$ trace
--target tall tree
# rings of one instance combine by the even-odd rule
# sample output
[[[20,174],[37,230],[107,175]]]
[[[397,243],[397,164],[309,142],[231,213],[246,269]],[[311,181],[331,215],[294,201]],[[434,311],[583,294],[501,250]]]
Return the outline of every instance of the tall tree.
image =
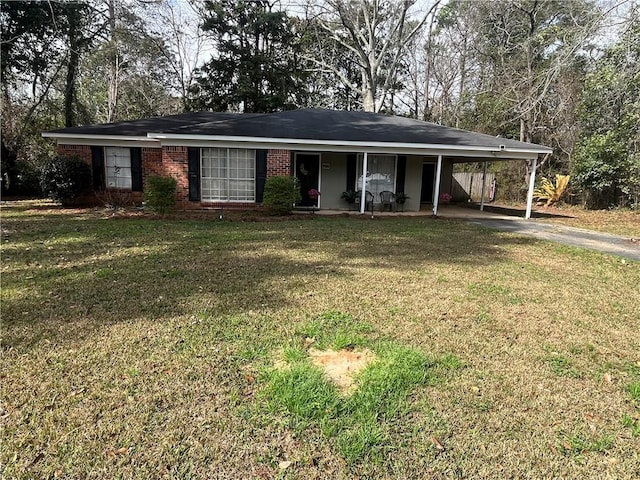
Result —
[[[93,29],[93,32],[88,28],[92,23],[94,11],[87,3],[79,2],[71,2],[63,4],[66,23],[67,57],[64,97],[65,127],[77,126],[78,122],[78,103],[77,86],[79,74],[79,68],[82,56],[89,48],[95,39],[99,28]]]
[[[218,110],[238,110],[246,112],[268,112],[294,108],[302,102],[300,97],[306,94],[305,81],[306,74],[299,53],[299,40],[294,28],[294,23],[285,12],[277,8],[278,4],[263,0],[252,0],[232,1],[205,1],[205,19],[202,29],[213,41],[214,54],[212,59],[199,70],[195,84],[191,89],[191,107]]]
[[[408,45],[425,23],[440,1],[434,2],[428,10],[415,19],[412,13],[416,0],[395,1],[391,0],[326,0],[317,5],[310,5],[308,16],[317,19],[316,23],[329,34],[331,39],[349,52],[352,62],[359,68],[360,82],[355,82],[345,75],[341,66],[334,63],[328,63],[323,59],[311,58],[319,68],[332,72],[349,88],[360,93],[363,110],[375,112],[382,109],[388,97],[392,95],[398,80],[397,74]]]
[[[170,63],[163,52],[166,48],[164,39],[159,33],[152,33],[146,13],[146,5],[110,0],[95,0],[95,14],[101,26],[95,48],[85,57],[81,66],[81,102],[85,108],[83,121],[88,122],[111,122],[175,112],[178,102],[171,98],[172,83],[169,77]]]
[[[355,110],[361,108],[362,101],[360,91],[351,87],[354,85],[360,85],[361,76],[359,66],[354,62],[350,51],[341,44],[335,42],[327,31],[315,24],[317,19],[298,19],[302,54],[309,75],[306,84],[308,90],[307,107],[326,108],[338,110]],[[340,78],[347,78],[349,82],[343,82]],[[326,68],[329,64],[332,68]]]
[[[574,166],[575,178],[584,191],[587,206],[594,208],[604,208],[616,205],[630,205],[640,209],[640,3],[632,6],[622,35],[616,43],[607,49],[594,70],[588,75],[579,110],[579,117],[582,128]]]
[[[2,31],[0,61],[0,72],[2,80],[2,100],[1,104],[2,118],[2,149],[1,164],[3,193],[10,193],[19,187],[19,172],[18,163],[22,160],[30,138],[36,134],[39,126],[39,114],[47,109],[51,92],[65,67],[64,31],[59,23],[63,15],[63,4],[52,3],[20,1],[18,2],[3,2],[0,11],[0,26]]]
[[[183,110],[187,110],[189,92],[195,81],[195,75],[197,68],[201,66],[205,52],[205,36],[201,29],[201,22],[198,14],[199,10],[196,2],[188,5],[177,3],[172,0],[161,0],[148,4],[143,4],[146,8],[145,18],[150,28],[149,39],[154,42],[163,60],[163,65],[166,66],[171,88],[180,99]]]

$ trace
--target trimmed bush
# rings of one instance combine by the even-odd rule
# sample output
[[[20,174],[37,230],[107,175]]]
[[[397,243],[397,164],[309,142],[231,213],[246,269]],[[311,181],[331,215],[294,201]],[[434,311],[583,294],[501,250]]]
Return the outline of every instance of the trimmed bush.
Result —
[[[174,178],[159,176],[148,176],[144,196],[144,200],[149,208],[153,211],[159,214],[164,214],[170,211],[175,207],[176,201],[177,182]]]
[[[274,176],[266,179],[263,198],[263,204],[273,215],[286,215],[291,213],[295,204],[301,201],[300,187],[296,178],[288,176]]]
[[[67,204],[70,200],[90,191],[92,184],[92,174],[90,166],[78,157],[57,157],[48,161],[44,164],[40,173],[40,184],[43,194],[48,197],[63,204]]]

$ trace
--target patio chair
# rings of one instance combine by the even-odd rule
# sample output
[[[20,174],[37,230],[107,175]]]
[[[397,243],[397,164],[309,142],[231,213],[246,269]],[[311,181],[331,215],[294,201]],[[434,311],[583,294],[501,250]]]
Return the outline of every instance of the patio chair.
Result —
[[[369,211],[373,206],[374,198],[375,198],[373,194],[369,191],[367,191],[369,190],[365,191],[365,211]],[[362,195],[362,191],[356,191],[356,203],[358,211],[360,210],[360,206]]]
[[[392,212],[394,211],[395,203],[395,194],[391,191],[383,191],[379,193],[380,199],[380,211],[384,211],[387,206],[389,207],[389,211]]]

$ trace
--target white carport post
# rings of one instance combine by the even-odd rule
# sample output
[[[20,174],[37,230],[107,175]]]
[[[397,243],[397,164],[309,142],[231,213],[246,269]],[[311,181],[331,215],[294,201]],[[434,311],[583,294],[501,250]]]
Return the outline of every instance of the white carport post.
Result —
[[[361,215],[365,213],[366,203],[366,178],[368,166],[368,156],[367,152],[364,152],[363,158],[362,181],[361,188],[360,211]]]
[[[486,176],[487,164],[486,160],[483,164],[482,188],[481,194],[481,198],[480,211],[484,210],[486,182]]]
[[[438,155],[437,165],[436,170],[436,180],[434,192],[433,207],[433,215],[437,217],[439,199],[440,191],[440,187],[442,168],[442,155]]]
[[[525,219],[530,219],[531,215],[535,180],[537,165],[537,157],[533,159],[532,168],[529,181],[529,186],[528,190],[526,211],[525,215]]]

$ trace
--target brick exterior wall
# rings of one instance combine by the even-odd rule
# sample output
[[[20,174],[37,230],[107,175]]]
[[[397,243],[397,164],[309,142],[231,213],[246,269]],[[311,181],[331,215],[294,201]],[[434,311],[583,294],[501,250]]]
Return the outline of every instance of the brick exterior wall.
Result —
[[[142,153],[143,184],[146,185],[146,180],[148,176],[158,175],[160,176],[164,175],[162,160],[162,156],[163,152],[161,148],[153,148],[143,147]]]
[[[92,156],[91,147],[86,145],[70,145],[62,144],[57,146],[57,150],[58,156],[65,157],[78,157],[84,161],[91,166],[92,160]]]
[[[179,209],[189,209],[194,207],[197,203],[189,201],[188,164],[188,156],[187,147],[177,146],[166,146],[162,148],[162,175],[169,176],[175,178],[177,182],[177,203],[176,207]]]
[[[188,161],[187,147],[177,146],[166,146],[161,148],[142,147],[142,156],[143,184],[146,188],[147,177],[152,175],[169,176],[175,178],[177,182],[177,208],[182,210],[195,209],[253,209],[261,205],[250,202],[245,203],[209,202],[189,202]],[[269,150],[267,154],[267,177],[279,175],[291,175],[291,152],[287,150]],[[92,158],[91,146],[83,145],[70,145],[60,144],[57,148],[59,156],[77,156],[91,166]],[[105,192],[99,192],[91,199],[94,203],[98,204],[111,193],[115,195],[119,193],[122,195],[127,194],[134,203],[142,203],[142,192],[122,191],[109,189]]]
[[[291,152],[288,150],[276,149],[268,150],[267,157],[267,177],[276,176],[291,176]]]

